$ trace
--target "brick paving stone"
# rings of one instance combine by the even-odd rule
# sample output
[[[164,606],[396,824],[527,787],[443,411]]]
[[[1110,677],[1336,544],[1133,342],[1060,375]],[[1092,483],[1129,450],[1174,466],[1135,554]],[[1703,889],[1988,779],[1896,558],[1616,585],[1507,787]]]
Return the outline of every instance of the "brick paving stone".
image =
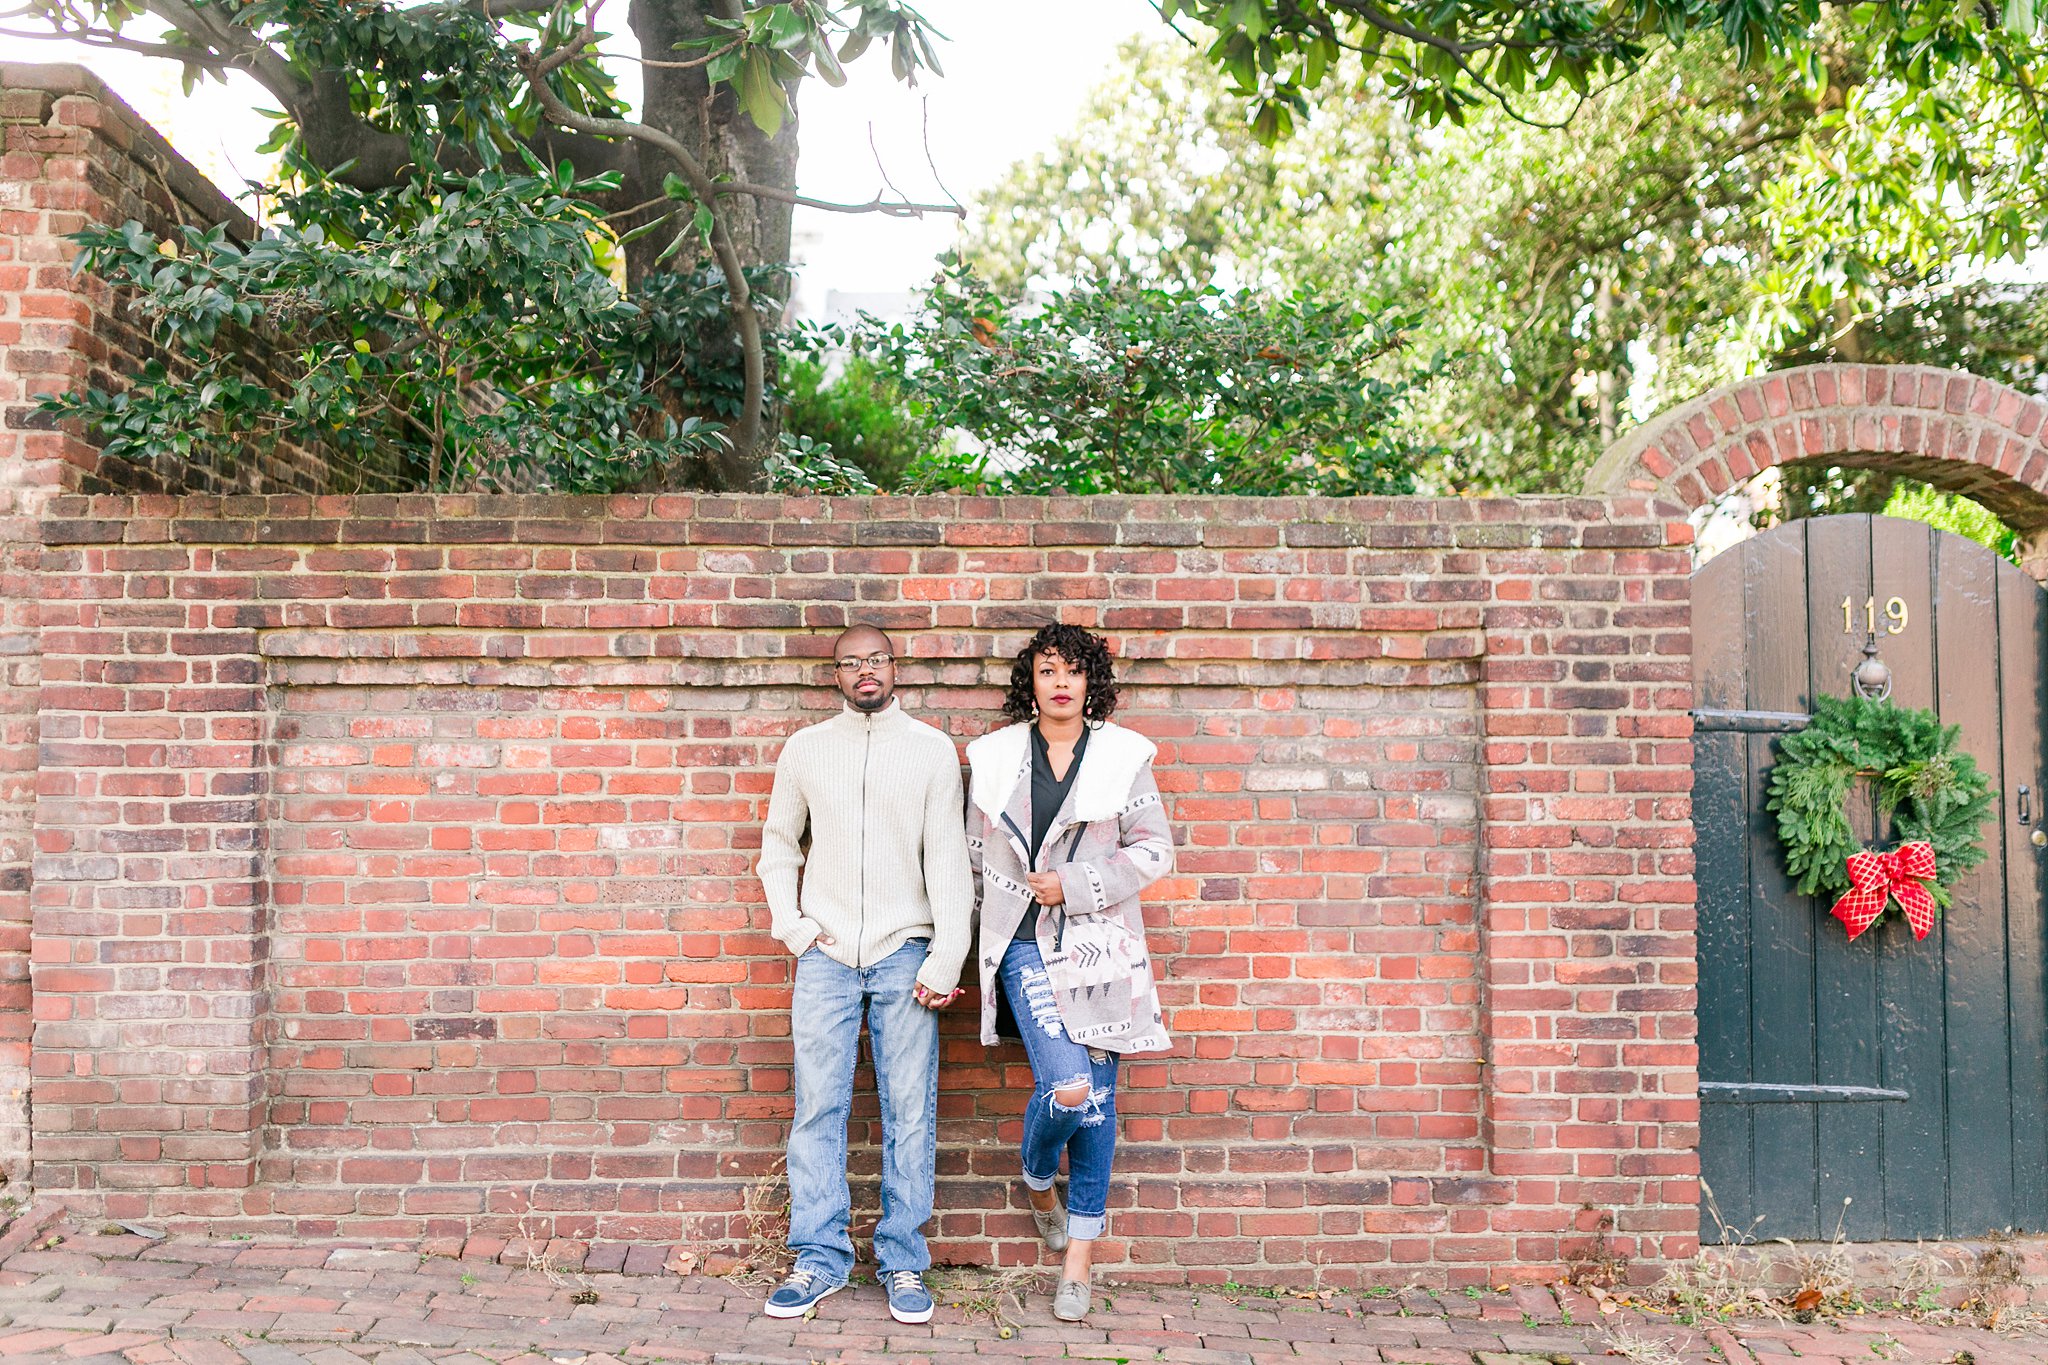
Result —
[[[26,1251],[18,1253],[5,1262],[7,1269],[38,1274],[94,1271],[104,1264],[81,1252],[56,1250],[52,1251]]]
[[[25,1309],[12,1315],[14,1326],[22,1328],[43,1328],[73,1331],[104,1333],[112,1327],[113,1313],[99,1314],[79,1311],[79,1305],[56,1303],[40,1309]]]
[[[242,1344],[239,1349],[250,1365],[309,1365],[307,1355],[266,1340]]]
[[[445,1324],[430,1324],[416,1319],[392,1317],[379,1320],[361,1336],[361,1340],[368,1343],[385,1343],[410,1346],[455,1346],[461,1344],[467,1328]]]
[[[234,1254],[230,1263],[238,1267],[274,1267],[279,1268],[323,1266],[334,1253],[331,1249],[319,1247],[274,1246],[258,1246],[239,1250]]]
[[[364,1357],[336,1347],[323,1347],[307,1354],[308,1365],[362,1365]]]
[[[683,1342],[650,1339],[646,1341],[636,1342],[623,1349],[622,1355],[629,1360],[647,1359],[651,1360],[683,1362],[687,1365],[699,1365],[710,1360],[711,1353]]]
[[[138,1332],[119,1332],[102,1334],[72,1344],[64,1348],[61,1353],[74,1358],[90,1354],[118,1354],[134,1347],[154,1342],[159,1339],[155,1334]]]
[[[0,1336],[0,1356],[11,1357],[58,1349],[81,1338],[83,1334],[73,1331],[50,1328],[36,1328],[26,1331],[9,1332]]]
[[[149,1264],[169,1266],[184,1265],[188,1266],[217,1265],[232,1263],[243,1250],[235,1246],[206,1244],[181,1241],[158,1243],[138,1259]]]
[[[373,1365],[431,1365],[429,1358],[417,1350],[402,1347],[384,1349],[373,1357]]]
[[[334,1313],[311,1312],[307,1313],[287,1312],[278,1314],[268,1333],[273,1339],[298,1342],[346,1342],[356,1340],[371,1324],[370,1320]]]
[[[127,1310],[115,1314],[110,1329],[116,1331],[132,1330],[167,1334],[170,1329],[189,1315],[181,1310],[170,1310],[151,1305],[145,1308]]]
[[[384,1270],[417,1271],[421,1259],[416,1252],[366,1249],[362,1248],[338,1248],[330,1253],[324,1263],[324,1268],[335,1270],[359,1270],[380,1271]]]
[[[1578,1347],[1582,1339],[1581,1334],[1562,1328],[1547,1330],[1503,1332],[1499,1334],[1500,1349],[1509,1354],[1545,1355],[1556,1352],[1570,1352]]]
[[[247,1365],[242,1356],[226,1344],[218,1341],[189,1340],[168,1343],[173,1356],[186,1365]]]
[[[634,1245],[629,1248],[624,1265],[624,1273],[634,1275],[655,1274],[661,1272],[668,1259],[670,1249],[656,1246]]]

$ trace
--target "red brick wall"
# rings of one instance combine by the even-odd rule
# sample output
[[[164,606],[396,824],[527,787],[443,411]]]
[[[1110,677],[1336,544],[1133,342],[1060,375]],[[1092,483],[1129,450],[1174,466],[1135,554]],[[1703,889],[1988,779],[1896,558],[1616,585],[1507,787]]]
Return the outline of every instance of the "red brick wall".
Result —
[[[58,428],[39,408],[40,398],[87,382],[118,389],[153,351],[122,298],[96,278],[71,271],[77,247],[65,237],[90,223],[135,220],[162,234],[183,222],[207,227],[224,221],[245,238],[255,230],[244,214],[89,73],[77,67],[0,64],[0,1178],[17,1178],[28,1169],[29,868],[36,757],[36,521],[43,499],[56,492],[116,488],[325,491],[334,487],[388,487],[387,476],[332,469],[318,453],[291,448],[210,465],[145,468],[107,463],[87,440]]]
[[[62,498],[45,526],[41,797],[35,813],[36,1181],[95,1211],[280,1230],[414,1236],[484,1228],[563,1237],[716,1243],[744,1236],[747,1191],[773,1172],[788,1117],[788,960],[770,939],[751,859],[779,742],[837,704],[820,663],[841,624],[865,618],[898,633],[905,705],[963,742],[991,723],[1006,655],[1053,615],[1108,631],[1123,662],[1129,723],[1155,737],[1181,861],[1146,903],[1176,1050],[1128,1065],[1109,1262],[1160,1278],[1468,1281],[1552,1273],[1596,1244],[1647,1263],[1695,1244],[1692,908],[1684,530],[1627,501],[819,500],[699,498]],[[1037,1255],[1009,1180],[1026,1071],[1019,1049],[982,1050],[963,1008],[945,1023],[937,1254],[961,1262]]]

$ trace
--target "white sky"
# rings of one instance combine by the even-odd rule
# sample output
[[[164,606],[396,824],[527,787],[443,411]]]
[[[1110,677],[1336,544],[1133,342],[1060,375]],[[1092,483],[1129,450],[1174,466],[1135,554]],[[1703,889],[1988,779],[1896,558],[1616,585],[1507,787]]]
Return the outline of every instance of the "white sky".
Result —
[[[1148,0],[1034,0],[1025,19],[1016,7],[985,0],[922,0],[918,8],[947,41],[938,46],[945,77],[925,77],[914,91],[891,79],[886,48],[878,42],[851,69],[848,85],[836,90],[810,79],[801,92],[799,189],[814,197],[859,203],[882,188],[869,131],[891,181],[914,201],[945,202],[932,170],[964,204],[994,183],[1014,160],[1044,149],[1071,126],[1088,91],[1108,74],[1117,45],[1133,34],[1162,28]],[[243,76],[227,87],[208,80],[189,99],[180,92],[177,65],[143,56],[60,44],[10,44],[9,60],[76,61],[93,69],[231,195],[266,172],[270,162],[253,151],[271,126],[250,109],[271,103],[267,93]],[[948,216],[914,220],[797,210],[795,225],[802,268],[799,299],[805,313],[818,314],[828,291],[889,292],[913,288],[930,276],[933,257],[952,242],[958,221]],[[631,51],[623,0],[612,0],[600,20],[623,35],[608,45]],[[623,61],[613,65],[629,94],[637,84],[637,67]],[[929,106],[930,165],[922,127]]]

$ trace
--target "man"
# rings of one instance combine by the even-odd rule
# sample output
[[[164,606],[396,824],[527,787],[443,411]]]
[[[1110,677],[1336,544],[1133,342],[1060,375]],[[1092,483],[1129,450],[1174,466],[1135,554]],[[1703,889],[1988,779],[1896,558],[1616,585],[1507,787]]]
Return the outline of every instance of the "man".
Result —
[[[894,650],[886,634],[859,624],[839,635],[834,647],[836,683],[845,703],[840,715],[792,735],[777,762],[758,869],[772,916],[771,934],[797,957],[792,1001],[795,1113],[787,1153],[793,1269],[764,1305],[770,1317],[798,1317],[845,1284],[853,1266],[846,1156],[854,1067],[862,1018],[866,1018],[883,1123],[882,1213],[874,1239],[878,1270],[896,1320],[915,1324],[930,1320],[934,1303],[920,1278],[931,1262],[921,1228],[933,1212],[938,1048],[935,1012],[953,1000],[969,945],[973,892],[964,831],[963,792],[956,748],[945,735],[905,714],[894,697]],[[809,855],[800,845],[808,825]]]

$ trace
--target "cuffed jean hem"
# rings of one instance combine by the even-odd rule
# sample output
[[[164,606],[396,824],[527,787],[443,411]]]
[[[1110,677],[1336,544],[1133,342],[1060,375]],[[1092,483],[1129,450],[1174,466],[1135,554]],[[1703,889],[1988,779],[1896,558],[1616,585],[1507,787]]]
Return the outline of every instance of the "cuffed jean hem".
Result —
[[[833,1261],[825,1257],[806,1253],[799,1255],[792,1269],[799,1269],[811,1271],[826,1283],[838,1286],[844,1286],[849,1282],[847,1274],[841,1271]]]
[[[1035,1191],[1043,1191],[1052,1189],[1056,1178],[1055,1174],[1042,1177],[1036,1177],[1026,1169],[1022,1174],[1022,1178],[1027,1187]]]
[[[1070,1212],[1067,1224],[1068,1237],[1076,1241],[1090,1241],[1100,1239],[1106,1231],[1106,1214],[1088,1215],[1075,1214]]]

